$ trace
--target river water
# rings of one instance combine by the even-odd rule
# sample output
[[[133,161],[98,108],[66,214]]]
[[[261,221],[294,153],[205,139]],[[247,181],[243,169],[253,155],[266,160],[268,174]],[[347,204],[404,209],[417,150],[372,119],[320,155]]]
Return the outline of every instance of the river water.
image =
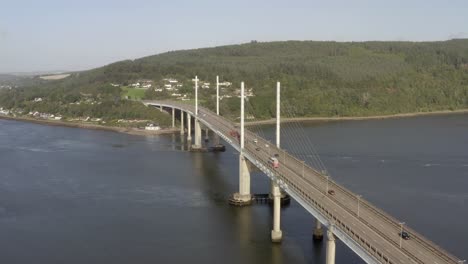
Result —
[[[190,153],[185,151],[179,135],[143,137],[110,132],[61,127],[53,127],[14,121],[0,120],[0,263],[297,263],[325,263],[325,243],[313,243],[312,238],[313,218],[295,202],[282,210],[283,243],[274,246],[270,241],[271,211],[269,205],[256,205],[245,208],[230,207],[226,201],[228,196],[237,190],[238,156],[229,146],[225,153]],[[309,149],[294,148],[294,138],[300,135],[314,143],[315,147],[332,178],[391,214],[463,259],[468,258],[468,115],[448,115],[402,119],[306,124],[301,128],[290,125],[283,129],[282,146],[307,160]],[[360,259],[342,243],[337,242],[337,263],[363,263]],[[258,173],[252,173],[252,192],[265,194],[269,188],[267,177]],[[266,126],[261,132],[269,138],[273,138],[273,127]]]

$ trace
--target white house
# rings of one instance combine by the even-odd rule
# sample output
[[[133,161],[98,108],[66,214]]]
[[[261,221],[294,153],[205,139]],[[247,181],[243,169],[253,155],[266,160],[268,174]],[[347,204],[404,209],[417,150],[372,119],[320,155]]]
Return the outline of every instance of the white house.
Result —
[[[145,128],[145,130],[147,130],[156,131],[161,129],[160,126],[152,124],[148,124]]]

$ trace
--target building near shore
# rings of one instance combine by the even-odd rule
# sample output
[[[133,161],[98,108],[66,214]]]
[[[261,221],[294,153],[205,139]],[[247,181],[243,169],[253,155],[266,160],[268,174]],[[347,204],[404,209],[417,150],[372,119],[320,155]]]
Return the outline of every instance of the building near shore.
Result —
[[[145,127],[145,130],[156,131],[160,130],[161,128],[159,125],[149,124]]]

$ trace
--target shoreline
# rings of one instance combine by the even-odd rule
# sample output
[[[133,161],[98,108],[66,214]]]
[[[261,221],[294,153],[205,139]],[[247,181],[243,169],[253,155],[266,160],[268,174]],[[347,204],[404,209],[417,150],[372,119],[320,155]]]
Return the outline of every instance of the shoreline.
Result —
[[[96,130],[100,130],[109,131],[128,134],[133,135],[140,135],[145,136],[152,135],[171,134],[179,131],[179,128],[171,128],[154,131],[145,130],[134,128],[115,127],[99,125],[95,124],[83,123],[75,123],[71,122],[50,120],[46,120],[24,117],[16,117],[0,115],[0,119],[19,121],[27,122],[45,125],[66,127],[87,129]]]
[[[152,135],[170,134],[178,132],[180,128],[168,128],[155,131],[144,130],[135,128],[116,127],[85,123],[77,123],[62,121],[48,120],[25,117],[16,117],[0,115],[0,119],[20,121],[46,125],[88,129],[97,130],[102,130],[128,134],[133,135],[139,135],[143,136]],[[464,114],[468,113],[468,109],[459,109],[457,110],[444,110],[428,112],[419,112],[383,115],[368,116],[346,117],[309,117],[287,118],[282,118],[280,123],[297,122],[327,122],[350,121],[377,120],[388,119],[406,118],[424,116],[446,115],[453,114]],[[246,122],[245,126],[276,124],[276,119],[272,118],[267,120],[253,121]]]
[[[468,109],[459,109],[457,110],[443,110],[428,112],[417,112],[396,114],[382,115],[367,116],[345,117],[308,117],[286,118],[281,118],[281,123],[296,122],[323,122],[346,121],[352,121],[375,120],[389,119],[406,118],[424,116],[446,115],[453,114],[464,114],[468,113]],[[259,125],[263,125],[276,124],[276,119],[272,118],[272,119],[256,121],[250,121],[245,123],[245,126]]]

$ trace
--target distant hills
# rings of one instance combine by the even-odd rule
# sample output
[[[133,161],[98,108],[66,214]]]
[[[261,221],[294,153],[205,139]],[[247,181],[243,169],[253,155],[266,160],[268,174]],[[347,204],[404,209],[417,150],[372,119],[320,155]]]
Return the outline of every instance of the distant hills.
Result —
[[[127,83],[140,79],[149,79],[157,81],[163,78],[171,77],[183,80],[190,80],[195,75],[204,80],[214,82],[216,74],[222,79],[237,85],[244,80],[247,87],[252,88],[256,96],[249,101],[255,116],[266,118],[274,115],[274,89],[276,81],[281,81],[283,89],[283,101],[290,106],[294,116],[344,116],[367,115],[468,108],[468,38],[436,42],[346,42],[292,41],[260,43],[252,43],[199,49],[168,52],[135,60],[120,61],[97,69],[75,73],[62,80],[44,82],[40,81],[28,89],[16,92],[18,100],[15,104],[20,107],[22,98],[38,96],[44,97],[53,96],[53,100],[66,101],[64,97],[77,96],[84,93],[103,96],[107,94],[116,96],[119,92],[118,87],[108,87],[110,83]],[[234,113],[237,108],[236,97],[223,102],[223,112]],[[209,93],[203,93],[206,106],[213,107],[213,101]],[[5,102],[0,96],[0,104]],[[154,98],[154,94],[147,95]]]

